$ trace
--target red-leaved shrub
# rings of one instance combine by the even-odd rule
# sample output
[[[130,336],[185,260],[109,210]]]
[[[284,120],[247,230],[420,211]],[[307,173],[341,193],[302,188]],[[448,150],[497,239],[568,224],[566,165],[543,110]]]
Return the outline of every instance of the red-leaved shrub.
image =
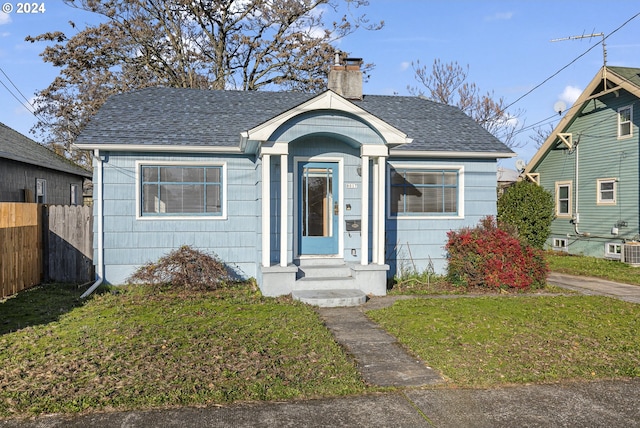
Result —
[[[448,278],[454,284],[472,287],[507,288],[516,288],[520,289],[541,287],[545,285],[548,268],[542,252],[528,245],[505,226],[497,224],[492,215],[482,219],[475,228],[466,227],[459,230],[448,232],[448,241],[445,248],[448,252]]]

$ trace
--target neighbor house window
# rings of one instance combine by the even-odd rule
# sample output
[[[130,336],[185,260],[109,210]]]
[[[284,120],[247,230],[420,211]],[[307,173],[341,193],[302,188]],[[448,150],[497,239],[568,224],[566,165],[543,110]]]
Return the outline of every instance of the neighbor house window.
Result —
[[[460,170],[404,168],[392,168],[390,176],[390,201],[391,205],[390,212],[392,216],[431,215],[458,215],[460,207],[458,202]]]
[[[556,215],[560,217],[566,217],[571,215],[571,182],[556,182],[555,189],[555,195]]]
[[[42,204],[46,203],[47,186],[45,185],[47,184],[45,179],[36,179],[36,203],[38,203]]]
[[[622,244],[620,243],[614,243],[608,242],[610,243],[605,243],[605,254],[604,254],[606,258],[615,259],[621,259],[622,248]]]
[[[78,205],[78,192],[79,186],[76,184],[71,184],[70,187],[70,205]]]
[[[618,109],[618,137],[627,137],[632,135],[632,108],[633,107],[629,106]]]
[[[221,216],[223,212],[223,183],[224,175],[222,166],[163,165],[141,165],[141,216]]]
[[[597,203],[600,205],[616,205],[616,194],[617,188],[615,179],[597,179],[597,187],[598,191],[597,198]]]
[[[552,243],[552,249],[556,251],[568,251],[568,240],[565,238],[553,238]]]

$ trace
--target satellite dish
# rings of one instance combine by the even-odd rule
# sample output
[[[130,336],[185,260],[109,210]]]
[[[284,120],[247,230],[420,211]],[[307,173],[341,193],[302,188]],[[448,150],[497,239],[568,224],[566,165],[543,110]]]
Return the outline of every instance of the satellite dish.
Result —
[[[521,159],[517,159],[515,165],[517,169],[517,170],[521,171],[525,169],[526,165],[526,163]]]
[[[566,106],[565,102],[561,101],[557,101],[554,105],[553,107],[554,111],[558,113],[560,115],[566,110]]]

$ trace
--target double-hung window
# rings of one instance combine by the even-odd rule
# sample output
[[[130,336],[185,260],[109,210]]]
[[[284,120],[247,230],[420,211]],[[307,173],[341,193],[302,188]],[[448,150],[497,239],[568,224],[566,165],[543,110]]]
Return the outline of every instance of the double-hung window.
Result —
[[[628,137],[632,136],[632,106],[622,107],[623,108],[618,109],[618,138]]]
[[[141,216],[145,217],[208,216],[219,217],[223,215],[224,207],[224,191],[223,187],[224,169],[223,165],[172,165],[140,165],[140,198]]]
[[[460,186],[460,169],[434,169],[399,167],[391,168],[390,179],[390,216],[441,216],[452,215],[456,216],[460,214],[459,198]]]
[[[555,194],[556,216],[561,217],[567,217],[571,215],[571,182],[556,182],[555,189]]]
[[[616,192],[617,188],[615,179],[610,178],[608,179],[597,179],[597,187],[598,191],[597,196],[597,205],[616,205]]]

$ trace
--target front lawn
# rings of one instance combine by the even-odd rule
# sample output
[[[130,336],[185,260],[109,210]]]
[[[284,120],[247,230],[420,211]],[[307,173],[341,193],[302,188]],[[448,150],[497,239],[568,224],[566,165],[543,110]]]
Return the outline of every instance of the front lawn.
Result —
[[[366,314],[396,337],[412,353],[443,374],[454,386],[495,386],[514,383],[547,382],[633,377],[640,376],[640,342],[637,335],[640,330],[640,305],[602,297],[586,296],[520,297],[490,297],[435,299],[415,299],[398,301],[390,308],[370,311]]]
[[[37,323],[13,332],[5,332],[0,337],[0,416],[82,411],[86,410],[146,408],[185,405],[198,405],[253,400],[275,400],[356,394],[364,392],[366,388],[354,364],[336,343],[311,307],[289,301],[264,298],[244,290],[190,293],[158,292],[146,287],[135,287],[94,296],[82,306],[66,308],[57,320],[49,320],[44,324]],[[10,320],[20,315],[10,313],[8,299],[0,304],[0,312]]]

